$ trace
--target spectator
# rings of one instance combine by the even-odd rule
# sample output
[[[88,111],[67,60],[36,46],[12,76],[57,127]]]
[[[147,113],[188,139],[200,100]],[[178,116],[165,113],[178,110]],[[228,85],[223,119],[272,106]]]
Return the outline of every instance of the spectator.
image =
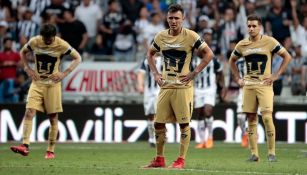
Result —
[[[291,81],[290,82],[292,95],[303,95],[305,94],[305,90],[303,85],[302,84],[302,80],[303,64],[307,61],[305,56],[304,58],[301,53],[301,47],[300,45],[295,47],[295,56],[294,54],[293,59],[290,63],[288,67],[288,71],[290,75],[291,79],[290,79]]]
[[[65,10],[64,13],[64,18],[65,22],[59,26],[60,28],[60,32],[62,40],[63,39],[66,41],[81,54],[82,54],[88,40],[88,35],[85,27],[83,23],[75,18],[74,16],[74,12],[71,10]]]
[[[301,47],[302,51],[302,55],[307,56],[307,16],[303,17],[303,26],[302,23],[301,25],[298,17],[296,7],[297,9],[297,4],[296,0],[292,0],[290,1],[291,5],[293,21],[292,25],[290,27],[291,34],[291,38],[294,44],[302,46]]]
[[[8,29],[8,23],[6,21],[2,20],[1,22],[0,20],[0,44],[1,42],[0,46],[0,50],[1,52],[4,48],[2,43],[4,43],[4,38],[9,36]]]
[[[223,55],[226,56],[227,50],[229,50],[229,45],[231,40],[236,40],[237,38],[237,30],[238,28],[236,24],[236,20],[235,11],[231,8],[227,8],[224,15],[224,22],[221,27],[220,29],[221,31],[221,39],[220,43],[221,49]]]
[[[126,17],[119,9],[119,5],[117,1],[115,0],[109,0],[108,3],[108,10],[106,14],[104,16],[102,20],[102,23],[99,28],[100,28],[100,31],[104,36],[105,45],[108,52],[107,53],[108,55],[112,55],[113,53],[113,45],[118,32],[121,25],[126,21]]]
[[[105,46],[104,45],[104,39],[102,34],[98,34],[96,37],[96,38],[95,42],[90,50],[90,53],[96,55],[105,55],[107,54],[107,50]]]
[[[177,4],[179,4],[184,8],[185,14],[185,20],[183,22],[183,26],[192,30],[196,29],[195,28],[196,22],[196,17],[195,19],[196,13],[196,1],[186,0],[177,0]]]
[[[89,50],[95,42],[96,40],[97,31],[98,27],[99,24],[98,24],[102,17],[102,11],[100,7],[95,3],[91,0],[83,0],[81,4],[76,8],[75,13],[75,17],[79,20],[85,25],[89,38],[89,39],[87,43],[86,50]]]
[[[149,25],[150,23],[148,19],[149,15],[148,11],[146,7],[142,7],[140,11],[139,18],[135,21],[133,29],[136,34],[137,48],[136,59],[138,60],[142,60],[144,59],[144,55],[146,55],[146,46],[144,46],[144,35],[145,35],[144,31],[145,27]]]
[[[155,35],[159,32],[165,29],[160,15],[159,13],[152,13],[151,16],[151,21],[149,25],[145,26],[144,31],[144,38],[143,43],[145,47],[146,50],[148,50],[153,40]]]
[[[12,38],[5,38],[3,42],[4,47],[4,51],[0,53],[0,103],[8,103],[17,102],[18,100],[18,96],[17,96],[13,93],[14,89],[14,83],[16,79],[16,72],[18,64],[20,64],[20,58],[19,53],[15,52],[12,50],[13,42]]]
[[[120,1],[121,3],[123,13],[127,16],[131,23],[134,24],[136,20],[137,19],[141,9],[144,6],[143,2],[142,2],[138,0],[122,0]]]
[[[29,3],[29,4],[28,8],[32,11],[34,15],[32,16],[32,20],[38,24],[41,24],[41,15],[43,11],[46,7],[51,5],[51,0],[31,0]]]
[[[63,23],[66,21],[63,18],[64,10],[65,12],[66,8],[64,5],[64,0],[51,0],[51,3],[48,7],[47,5],[43,11],[42,10],[41,16],[45,22],[49,19],[50,16],[54,16],[56,17],[55,19],[57,24]]]
[[[23,45],[28,42],[29,39],[34,36],[38,34],[39,30],[39,24],[33,21],[32,20],[33,13],[31,9],[27,8],[23,13],[22,11],[22,18],[17,24],[17,28],[18,38],[20,45]]]
[[[135,61],[134,56],[134,47],[135,43],[134,34],[132,28],[133,27],[129,24],[125,24],[120,28],[119,32],[116,36],[115,42],[114,44],[115,50],[114,54],[115,58],[115,61]]]
[[[283,43],[286,38],[290,36],[289,26],[291,18],[290,13],[286,11],[283,7],[282,0],[272,0],[272,7],[266,18],[266,33],[273,36],[273,37],[281,43]]]

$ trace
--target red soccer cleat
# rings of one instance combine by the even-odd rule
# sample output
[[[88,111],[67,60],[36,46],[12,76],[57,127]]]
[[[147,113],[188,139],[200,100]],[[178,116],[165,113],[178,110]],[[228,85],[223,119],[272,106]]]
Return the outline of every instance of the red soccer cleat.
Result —
[[[165,158],[162,156],[157,156],[150,162],[151,163],[145,166],[142,167],[144,168],[161,168],[165,167]]]
[[[24,156],[28,156],[29,152],[29,149],[24,145],[22,144],[18,146],[11,146],[10,148],[13,152],[18,153]]]
[[[50,151],[46,151],[45,158],[45,159],[49,160],[47,159],[54,159],[55,158],[55,154],[54,153]]]
[[[174,161],[172,165],[168,166],[168,168],[170,168],[183,169],[185,166],[185,160],[182,158],[178,157],[177,160]]]

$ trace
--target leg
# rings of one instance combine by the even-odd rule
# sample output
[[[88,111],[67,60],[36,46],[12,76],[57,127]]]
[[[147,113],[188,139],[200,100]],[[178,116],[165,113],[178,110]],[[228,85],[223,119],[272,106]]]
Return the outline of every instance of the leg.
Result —
[[[186,155],[190,142],[191,132],[190,128],[189,123],[181,123],[179,124],[181,133],[180,143],[180,147],[179,156],[168,168],[173,168],[180,169],[184,168],[185,164],[185,159]]]
[[[184,124],[179,124],[181,133],[180,143],[180,147],[179,158],[185,159],[186,155],[190,142],[191,135],[191,131],[190,128],[189,123],[182,123]]]
[[[196,148],[201,149],[201,148],[205,148],[205,108],[203,107],[199,108],[197,108],[195,109],[197,117],[198,123],[197,131],[199,135],[200,139],[200,143],[196,145]]]
[[[147,126],[148,130],[149,140],[148,140],[151,147],[155,147],[155,136],[154,131],[155,133],[154,124],[154,116],[155,115],[151,114],[149,116],[148,114],[148,118],[147,116],[148,120]]]
[[[257,142],[258,137],[257,132],[258,118],[256,113],[247,113],[246,116],[247,116],[248,124],[248,128],[247,130],[250,143],[250,147],[252,156],[259,157],[258,151]],[[258,161],[258,160],[259,159],[255,160]]]
[[[58,115],[57,113],[53,113],[48,115],[50,123],[49,131],[48,142],[48,146],[47,151],[52,152],[54,152],[55,145],[58,133]]]
[[[269,161],[276,161],[275,154],[275,139],[276,135],[275,132],[275,128],[272,117],[272,112],[268,111],[264,111],[266,112],[262,112],[262,116],[263,122],[265,126],[266,135],[268,151],[268,157]],[[274,158],[269,158],[272,157]]]
[[[142,167],[145,168],[156,168],[165,167],[164,149],[164,146],[166,138],[166,130],[165,123],[159,123],[155,122],[154,125],[155,129],[156,143],[156,157],[147,165]]]
[[[240,128],[242,132],[242,136],[240,137],[242,137],[241,146],[245,148],[249,147],[248,146],[248,136],[246,132],[245,124],[246,120],[246,114],[242,113],[238,113],[237,116],[237,123]]]
[[[54,114],[48,114],[48,115],[50,122],[49,132],[48,141],[48,147],[45,155],[45,159],[51,159],[55,158],[54,150],[57,137],[58,131],[58,114],[56,113],[52,113]]]
[[[27,156],[29,153],[29,149],[28,149],[30,142],[30,137],[32,130],[32,122],[34,115],[35,117],[36,111],[35,109],[27,108],[24,116],[23,123],[23,144],[19,146],[12,146],[11,149],[13,152],[22,154],[23,156]]]
[[[206,142],[206,148],[212,148],[213,146],[213,121],[214,119],[212,115],[213,107],[212,105],[206,104],[205,107],[205,124],[208,129],[208,138]]]

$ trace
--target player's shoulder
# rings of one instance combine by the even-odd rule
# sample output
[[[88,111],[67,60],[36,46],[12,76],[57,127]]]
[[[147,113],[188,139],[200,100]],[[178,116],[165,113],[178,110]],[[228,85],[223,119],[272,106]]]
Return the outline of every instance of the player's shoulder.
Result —
[[[162,30],[158,32],[157,32],[156,36],[164,36],[168,35],[169,30],[168,29],[164,29]]]
[[[246,38],[245,38],[241,40],[237,43],[237,46],[240,46],[249,45],[251,42],[248,37]]]
[[[29,41],[30,44],[31,42],[31,46],[33,44],[40,44],[40,42],[43,42],[42,37],[39,35],[32,37]]]
[[[191,35],[194,36],[198,36],[198,35],[195,31],[185,28],[181,29],[184,31],[182,32],[184,35],[191,36]]]

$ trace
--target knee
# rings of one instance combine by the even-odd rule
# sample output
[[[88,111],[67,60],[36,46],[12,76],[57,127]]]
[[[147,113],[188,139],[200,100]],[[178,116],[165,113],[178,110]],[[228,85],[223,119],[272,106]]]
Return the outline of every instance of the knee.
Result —
[[[264,124],[268,124],[268,123],[272,122],[272,113],[270,112],[262,112],[262,116],[263,122]]]
[[[258,124],[258,116],[254,113],[247,113],[246,116],[248,120],[248,124],[251,125]]]
[[[165,124],[163,123],[156,123],[155,121],[154,126],[155,130],[160,130],[165,129]]]
[[[184,124],[179,124],[181,130],[183,130],[188,127],[189,127],[189,123],[182,123]]]
[[[25,114],[25,119],[28,120],[32,120],[36,113],[36,110],[34,109],[27,108]]]
[[[56,113],[52,114],[47,115],[49,116],[50,123],[53,124],[57,124],[58,118],[58,114]]]

